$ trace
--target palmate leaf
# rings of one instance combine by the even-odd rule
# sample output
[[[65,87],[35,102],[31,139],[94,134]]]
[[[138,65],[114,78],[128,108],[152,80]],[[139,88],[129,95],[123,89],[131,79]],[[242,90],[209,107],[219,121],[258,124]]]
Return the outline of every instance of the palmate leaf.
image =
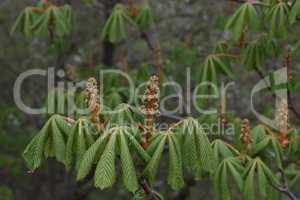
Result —
[[[187,132],[181,132],[184,134],[189,134],[185,137],[184,138],[182,148],[183,162],[185,167],[191,169],[197,177],[201,176],[202,170],[199,163],[199,159],[196,141],[196,135],[193,126],[190,126],[192,130],[187,130]]]
[[[36,19],[39,15],[39,13],[34,12],[31,7],[28,7],[23,10],[18,17],[14,25],[11,30],[11,34],[12,34],[18,31],[26,35],[27,36],[31,36],[32,34],[32,26]]]
[[[265,47],[258,41],[255,41],[247,45],[247,47],[242,50],[242,62],[246,68],[247,69],[249,70],[262,67],[263,66],[266,59],[266,51]]]
[[[149,5],[143,5],[140,10],[138,15],[135,19],[136,22],[141,30],[144,31],[148,29],[154,22],[152,11]]]
[[[48,121],[37,135],[33,138],[24,151],[23,156],[26,162],[27,166],[30,170],[34,170],[40,167],[44,158],[44,148],[48,134],[48,129],[50,125],[50,122]]]
[[[165,134],[161,139],[157,146],[157,147],[154,152],[144,172],[145,174],[148,178],[150,183],[153,184],[155,180],[160,161],[162,157],[163,150],[167,140],[167,134]]]
[[[212,141],[212,145],[213,153],[217,163],[220,163],[221,161],[222,160],[230,157],[234,157],[236,155],[236,151],[234,151],[230,148],[229,147],[225,142],[219,139]]]
[[[245,181],[244,194],[246,200],[254,200],[255,198],[254,181],[255,169],[255,165],[251,166],[250,166],[248,171],[247,174]]]
[[[129,149],[127,141],[125,137],[125,134],[120,134],[118,135],[119,139],[120,151],[121,162],[123,181],[123,183],[128,190],[132,192],[135,192],[138,188],[138,184],[137,177],[131,155]]]
[[[98,187],[102,189],[109,187],[111,187],[115,181],[116,177],[115,166],[115,161],[116,151],[115,153],[116,139],[117,135],[115,134],[111,134],[111,135],[103,153],[97,165],[97,167],[95,173],[95,187]]]
[[[298,139],[297,139],[299,135],[299,132],[295,130],[293,131],[291,131],[288,135],[291,139],[290,143],[288,147],[288,153],[290,156],[300,153],[300,140]]]
[[[200,157],[200,166],[206,171],[211,173],[215,170],[216,164],[216,163],[211,145],[204,131],[199,127],[198,131],[197,129],[196,140],[196,145],[198,146],[198,150]]]
[[[279,142],[277,137],[273,135],[267,134],[266,133],[265,127],[261,125],[258,125],[251,130],[251,132],[253,140],[251,150],[251,156],[258,155],[261,153],[268,153],[269,157],[275,159],[276,163],[279,168],[283,168],[282,167],[283,149]],[[268,151],[266,150],[270,149],[273,151]]]
[[[267,19],[269,22],[270,26],[270,30],[269,32],[271,36],[280,37],[286,37],[287,35],[288,23],[289,25],[288,18],[289,9],[287,3],[288,2],[282,1],[278,2],[278,3],[271,7],[267,13]]]
[[[70,134],[67,141],[66,150],[66,160],[65,164],[67,170],[70,170],[75,160],[75,164],[76,168],[78,168],[80,164],[82,157],[89,147],[95,142],[92,133],[90,129],[90,125],[87,119],[83,118],[77,120],[75,124],[73,126]]]
[[[71,17],[67,15],[66,15],[65,11],[66,7],[53,7],[52,12],[53,21],[55,29],[55,32],[57,36],[61,37],[68,34],[70,31],[70,19],[66,17]],[[70,11],[69,9],[68,13]]]
[[[66,149],[65,140],[66,136],[63,131],[59,128],[58,121],[60,122],[60,127],[62,124],[62,116],[58,115],[53,115],[47,122],[42,129],[33,139],[28,145],[25,150],[23,154],[25,160],[29,168],[33,170],[37,169],[42,163],[44,159],[50,156],[54,156],[60,162],[65,163],[65,153]]]
[[[66,32],[69,33],[71,31],[74,25],[74,16],[72,8],[70,5],[65,5],[61,7],[60,8],[61,15],[63,15],[64,23],[66,26],[68,31]]]
[[[261,37],[248,43],[245,48],[243,48],[241,53],[242,61],[242,62],[246,68],[246,69],[250,70],[263,67],[266,60],[267,56],[276,55],[277,55],[278,51],[277,41],[272,38],[271,39],[265,34],[264,33]]]
[[[171,187],[172,189],[176,190],[184,186],[183,174],[182,163],[182,159],[179,141],[178,142],[178,137],[174,132],[169,131],[165,132],[157,133],[163,136],[156,136],[156,138],[151,142],[157,142],[154,149],[155,149],[151,158],[151,159],[146,167],[144,171],[145,176],[149,179],[150,184],[153,184],[155,180],[157,173],[158,168],[161,160],[165,145],[169,146],[168,147],[169,152],[169,159],[168,168],[169,168],[167,177],[168,183]]]
[[[60,6],[60,7],[52,5],[46,7],[44,4],[40,4],[36,7],[28,7],[24,9],[18,17],[14,25],[11,30],[11,34],[17,31],[24,33],[27,36],[35,35],[42,36],[49,34],[49,29],[52,28],[55,36],[61,37],[67,34],[71,31],[73,24],[73,15],[71,7],[68,5]]]
[[[138,184],[135,169],[129,148],[129,144],[133,144],[134,137],[128,137],[130,135],[132,136],[132,131],[129,127],[123,126],[117,126],[119,127],[108,128],[104,133],[86,152],[83,157],[79,168],[77,176],[77,180],[81,180],[89,174],[95,163],[97,166],[94,173],[95,186],[104,189],[113,185],[116,178],[115,161],[118,154],[121,160],[122,176],[124,185],[129,191],[134,192],[138,189]],[[140,153],[144,155],[148,153],[141,151],[141,146],[137,147],[138,142],[134,142],[135,149],[139,149]]]
[[[169,154],[169,165],[168,180],[168,184],[175,190],[180,188],[184,186],[183,174],[182,163],[181,150],[179,149],[180,147],[176,137],[174,136],[174,132],[173,134],[168,136]]]
[[[272,172],[267,165],[265,165],[263,161],[262,162],[260,158],[255,158],[249,162],[247,166],[244,174],[245,180],[244,194],[244,198],[247,200],[254,200],[256,196],[255,193],[255,187],[252,186],[255,184],[255,176],[256,174],[258,184],[259,192],[260,195],[265,198],[267,197],[267,193],[270,181],[273,184],[277,184],[279,183],[276,176]]]
[[[71,129],[71,125],[68,123],[66,121],[64,117],[59,115],[59,116],[55,118],[55,119],[57,126],[63,134],[65,136],[63,137],[68,137],[69,133],[70,135]]]
[[[48,34],[49,29],[49,22],[51,19],[51,13],[52,15],[51,9],[48,8],[47,10],[43,12],[31,27],[34,34],[40,36],[44,36]]]
[[[151,156],[153,156],[153,155],[155,152],[161,141],[164,136],[164,135],[159,132],[155,132],[152,136],[151,141],[150,139],[150,144],[147,149],[147,153]]]
[[[290,24],[294,24],[296,22],[297,18],[300,14],[300,1],[298,0],[296,0],[292,8],[291,7],[291,11],[289,13],[289,20]]]
[[[138,155],[145,163],[149,162],[151,158],[148,153],[144,150],[136,138],[131,134],[126,134],[127,137],[129,141],[129,145],[130,143],[132,147]]]
[[[55,154],[56,159],[60,162],[64,163],[65,161],[66,144],[65,139],[62,132],[61,131],[58,127],[56,121],[52,121],[51,126],[52,124],[51,137],[52,135],[53,146]]]
[[[129,16],[127,11],[125,7],[121,4],[117,4],[114,8],[112,13],[105,25],[102,33],[102,37],[113,43],[117,43],[127,38],[127,26],[130,24],[134,24],[134,23]]]
[[[122,125],[134,124],[138,122],[140,117],[141,117],[141,113],[132,106],[127,104],[120,104],[111,112],[113,113],[109,113],[108,117],[110,118],[110,124],[115,125],[115,124]]]
[[[297,165],[295,164],[290,164],[284,171],[285,174],[290,178],[289,185],[291,187],[293,187],[300,182],[300,171]]]
[[[231,78],[234,78],[233,71],[232,73],[231,67],[227,65],[225,60],[225,63],[222,59],[222,56],[221,56],[217,54],[211,54],[210,56],[209,54],[205,60],[204,64],[200,71],[200,80],[203,84],[200,89],[202,89],[199,91],[203,94],[207,94],[207,92],[211,91],[213,86],[217,87],[217,76],[220,75],[216,72],[220,72]]]
[[[224,159],[219,165],[214,175],[214,186],[217,199],[224,199],[228,200],[231,199],[230,193],[229,190],[229,182],[228,176],[231,175],[231,176],[235,182],[235,183],[238,187],[238,188],[241,192],[243,189],[243,179],[242,177],[243,167],[238,159],[234,157],[231,157]]]
[[[235,13],[231,16],[226,25],[226,29],[231,31],[233,34],[234,41],[235,40],[239,39],[242,33],[247,26],[250,30],[258,30],[259,26],[259,19],[258,14],[253,4],[249,2],[246,2],[237,9]]]
[[[177,134],[181,136],[182,150],[183,166],[191,170],[197,178],[200,178],[203,172],[208,172],[212,173],[216,166],[216,160],[214,156],[212,148],[207,136],[196,119],[190,118],[186,118],[188,119],[184,119],[177,130]]]
[[[77,180],[81,180],[87,176],[90,172],[93,166],[96,162],[98,162],[97,158],[97,154],[102,154],[103,151],[107,141],[108,140],[109,132],[107,131],[108,132],[104,132],[95,142],[86,152],[83,156],[82,160],[78,169],[77,176]]]

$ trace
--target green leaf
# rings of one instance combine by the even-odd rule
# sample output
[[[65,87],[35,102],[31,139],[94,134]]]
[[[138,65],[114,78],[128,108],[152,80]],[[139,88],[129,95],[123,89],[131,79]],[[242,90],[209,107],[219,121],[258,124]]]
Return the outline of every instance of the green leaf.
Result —
[[[101,147],[105,145],[108,135],[109,137],[109,132],[105,132],[102,136],[97,139],[95,143],[91,146],[83,156],[82,160],[78,169],[77,178],[77,180],[81,180],[87,176],[91,170],[93,165],[96,161],[96,158],[97,154],[102,154]],[[100,148],[100,152],[99,150]]]
[[[154,134],[153,133],[151,140],[150,139],[150,144],[147,149],[148,150],[146,150],[149,155],[152,156],[153,156],[153,155],[155,152],[161,141],[164,136],[164,135],[159,132]]]
[[[65,140],[60,130],[57,125],[55,120],[53,120],[51,124],[52,126],[52,138],[54,147],[55,155],[57,160],[63,163],[65,162],[65,157],[66,147]]]
[[[201,82],[205,83],[206,82],[216,85],[217,85],[217,75],[219,75],[218,71],[219,72],[223,73],[226,75],[231,78],[234,78],[234,75],[229,64],[228,59],[225,58],[230,55],[222,54],[211,54],[206,57],[204,64],[201,71],[200,72]],[[204,89],[204,93],[208,91],[208,86]]]
[[[240,6],[228,21],[226,25],[226,29],[232,31],[234,40],[238,40],[240,37],[245,28],[247,27],[251,30],[258,30],[259,26],[259,19],[258,14],[253,4],[249,2],[246,2]]]
[[[169,164],[168,179],[168,183],[172,188],[172,189],[176,190],[183,187],[184,185],[183,175],[182,166],[181,155],[179,155],[181,152],[175,149],[178,148],[178,141],[174,141],[177,140],[173,133],[168,135],[169,155]]]
[[[215,192],[218,200],[219,199],[231,199],[231,196],[229,190],[229,181],[228,177],[230,174],[233,178],[233,179],[238,187],[238,189],[242,192],[244,183],[243,182],[242,176],[241,174],[243,170],[243,166],[241,164],[239,160],[233,157],[229,157],[229,158],[224,159],[219,165],[214,175],[214,182]]]
[[[273,138],[271,142],[272,147],[275,152],[275,159],[276,163],[279,168],[282,168],[282,159],[283,155],[282,148],[277,139],[278,138]]]
[[[48,30],[49,32],[48,26],[49,28],[49,22],[51,18],[52,13],[51,9],[47,9],[44,13],[39,16],[39,17],[32,26],[31,28],[34,34],[40,36],[48,35]]]
[[[216,163],[212,148],[207,136],[201,128],[200,127],[197,131],[196,138],[197,136],[196,142],[197,144],[200,157],[200,160],[201,166],[204,170],[212,173],[214,171],[216,164]]]
[[[39,168],[44,158],[44,147],[46,143],[47,138],[49,133],[48,130],[50,124],[49,120],[44,126],[41,131],[37,134],[27,146],[25,150],[24,151],[23,156],[29,169],[32,170]]]
[[[33,13],[32,8],[28,7],[29,8],[26,8],[21,12],[11,30],[11,34],[13,34],[18,31],[26,35],[26,36],[30,36],[32,35],[32,31],[31,29],[33,22],[34,24],[35,15],[37,15]]]
[[[126,133],[126,137],[128,138],[129,142],[133,147],[138,155],[139,155],[141,159],[142,158],[144,162],[148,163],[149,162],[151,158],[148,154],[143,148],[140,144],[136,139],[136,138],[129,133]]]
[[[56,117],[55,116],[55,121],[58,127],[65,137],[66,137],[70,134],[71,130],[71,125],[67,123],[63,116],[59,115],[55,115]]]
[[[259,187],[260,192],[264,198],[267,196],[267,186],[268,184],[267,179],[263,170],[261,166],[262,165],[257,165],[257,172]]]
[[[271,39],[265,34],[263,34],[263,35],[256,39],[248,43],[246,47],[242,49],[241,55],[242,61],[242,62],[248,70],[252,70],[256,68],[260,68],[264,66],[267,56],[274,54],[275,55],[277,50],[276,49],[276,44],[273,39]]]
[[[34,138],[29,144],[26,148],[23,155],[25,160],[27,163],[28,167],[32,170],[34,170],[40,166],[44,158],[50,156],[55,156],[58,161],[64,163],[65,163],[65,151],[66,153],[65,139],[63,134],[61,130],[58,128],[56,120],[58,117],[57,115],[53,115],[46,123],[39,133]]]
[[[244,194],[244,198],[247,200],[255,200],[255,196],[254,183],[255,167],[255,165],[252,165],[250,168],[250,169],[245,181]]]
[[[264,197],[265,199],[268,195],[267,193],[268,187],[270,182],[274,184],[279,184],[279,183],[276,177],[260,158],[255,158],[249,162],[247,167],[245,171],[246,182],[245,183],[244,193],[245,199],[250,200],[254,200],[256,195],[255,194],[255,187],[252,186],[256,183],[254,183],[254,179],[255,175],[257,175],[258,185],[260,195]]]
[[[251,155],[254,155],[259,153],[265,149],[269,144],[271,140],[269,137],[267,137],[261,141],[260,142],[253,145],[252,144]]]
[[[122,5],[121,4],[117,4],[114,8],[112,13],[111,15],[107,21],[104,27],[102,34],[103,39],[106,39],[113,43],[118,43],[127,38],[127,26],[130,24],[134,24],[134,23],[128,15],[126,8]]]
[[[230,160],[227,165],[228,165],[229,170],[235,181],[235,182],[237,185],[240,191],[244,190],[243,189],[244,182],[242,178],[241,172],[242,172],[243,167],[240,163],[240,162],[235,159],[227,159]]]
[[[267,20],[269,20],[270,27],[270,31],[269,32],[271,36],[280,37],[280,38],[288,36],[287,35],[287,31],[289,22],[288,21],[288,16],[289,10],[288,6],[286,2],[283,1],[276,4],[272,7],[271,7],[267,13]]]
[[[217,162],[218,163],[225,158],[232,157],[234,156],[234,154],[227,146],[222,140],[219,139],[212,141],[212,145],[214,156]]]
[[[125,136],[122,131],[119,135],[119,137],[121,164],[122,170],[123,182],[126,187],[129,191],[134,192],[139,188],[138,183],[134,165],[132,159]]]
[[[108,188],[106,187],[111,187],[115,181],[116,177],[115,166],[115,158],[116,152],[115,154],[116,144],[116,140],[117,134],[112,133],[110,136],[109,140],[101,157],[97,165],[97,167],[95,173],[95,187],[97,187],[103,189]]]
[[[154,22],[152,11],[149,5],[143,5],[140,10],[138,15],[135,20],[141,30],[144,31],[151,27],[151,26]]]
[[[159,144],[156,149],[150,161],[146,167],[144,171],[144,172],[147,176],[149,179],[150,184],[153,184],[156,176],[157,172],[164,148],[167,138],[167,134],[164,134],[159,143]]]
[[[61,37],[69,33],[68,19],[67,19],[63,10],[63,9],[56,7],[55,6],[52,10],[53,21],[55,29],[55,32],[57,36]]]
[[[292,7],[290,12],[289,13],[289,20],[290,24],[294,24],[296,22],[297,18],[300,14],[300,1],[298,0],[296,0]]]
[[[76,121],[77,122],[73,125],[70,136],[68,137],[66,149],[66,170],[70,170],[73,163],[75,160],[76,168],[80,167],[80,163],[82,158],[84,154],[90,146],[94,143],[94,139],[91,132],[90,133],[89,124],[86,118],[81,118]]]

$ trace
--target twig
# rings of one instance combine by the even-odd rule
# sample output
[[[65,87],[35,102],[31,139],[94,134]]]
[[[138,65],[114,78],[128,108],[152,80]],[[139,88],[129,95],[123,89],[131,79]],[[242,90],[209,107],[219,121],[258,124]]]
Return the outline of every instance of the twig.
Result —
[[[288,186],[288,184],[287,179],[283,170],[281,169],[279,169],[280,175],[281,173],[282,184],[280,185],[276,185],[270,182],[271,186],[278,191],[284,194],[289,197],[290,200],[299,200],[295,195],[293,192],[291,192]]]
[[[159,200],[156,196],[155,194],[150,187],[147,182],[145,178],[141,178],[139,183],[141,187],[145,193],[147,195],[149,200]]]
[[[269,6],[269,4],[264,3],[258,0],[229,0],[237,3],[247,3],[247,2],[252,4],[265,6]]]

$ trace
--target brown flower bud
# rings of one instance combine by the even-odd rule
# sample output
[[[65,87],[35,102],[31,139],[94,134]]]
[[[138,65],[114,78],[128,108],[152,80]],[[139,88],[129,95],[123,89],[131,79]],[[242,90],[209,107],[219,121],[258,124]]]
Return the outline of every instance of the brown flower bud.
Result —
[[[244,119],[242,122],[240,133],[240,140],[242,144],[243,144],[246,149],[247,153],[251,148],[251,144],[252,142],[251,135],[251,130],[250,123],[248,119]]]
[[[153,128],[154,119],[159,113],[159,109],[158,111],[159,105],[159,78],[155,75],[153,75],[148,82],[147,85],[145,92],[142,98],[142,101],[143,105],[141,109],[142,112],[145,116],[145,125],[143,133],[143,139],[142,137],[143,147],[146,149],[148,147],[149,139],[150,139]]]

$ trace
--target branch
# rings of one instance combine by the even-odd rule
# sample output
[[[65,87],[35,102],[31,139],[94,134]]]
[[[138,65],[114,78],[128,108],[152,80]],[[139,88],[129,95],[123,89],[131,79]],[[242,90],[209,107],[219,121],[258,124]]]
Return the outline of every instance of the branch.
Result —
[[[149,200],[159,200],[148,184],[145,178],[141,178],[139,183],[141,187],[147,196]]]
[[[281,175],[282,181],[282,185],[276,185],[270,182],[271,186],[275,189],[281,193],[285,194],[290,200],[299,200],[292,191],[291,192],[288,186],[287,179],[283,170],[281,169],[279,169],[279,171]]]
[[[269,4],[264,3],[258,0],[229,0],[237,3],[248,3],[246,2],[256,5],[269,6]]]
[[[237,3],[244,3],[248,1],[245,0],[229,0]]]
[[[141,32],[141,37],[146,43],[148,47],[151,51],[154,51],[155,49],[155,47],[152,43],[148,33],[146,32]]]

